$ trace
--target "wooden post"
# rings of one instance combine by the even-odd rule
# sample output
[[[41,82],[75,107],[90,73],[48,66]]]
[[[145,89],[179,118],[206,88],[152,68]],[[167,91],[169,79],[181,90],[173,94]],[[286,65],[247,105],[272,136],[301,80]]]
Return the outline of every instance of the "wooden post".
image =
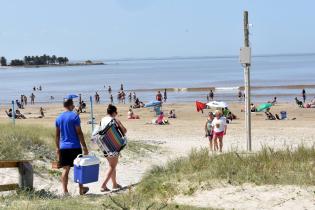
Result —
[[[22,189],[33,189],[33,169],[32,165],[28,162],[21,162],[18,164],[19,176],[19,187]]]
[[[245,124],[246,134],[247,146],[247,150],[250,151],[252,150],[251,139],[251,120],[250,99],[251,95],[250,88],[250,63],[246,63],[245,65],[244,63],[244,69],[245,89]],[[248,11],[244,11],[244,47],[249,47],[249,30],[248,15]]]

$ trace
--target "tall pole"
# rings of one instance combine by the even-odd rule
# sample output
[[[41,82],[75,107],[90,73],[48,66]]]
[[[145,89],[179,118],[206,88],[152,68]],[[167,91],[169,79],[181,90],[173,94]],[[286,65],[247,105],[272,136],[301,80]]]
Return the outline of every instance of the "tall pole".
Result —
[[[248,62],[243,64],[244,68],[245,89],[245,124],[246,134],[247,146],[247,150],[250,151],[252,150],[251,133],[251,120],[250,99],[251,95],[250,84],[250,62]],[[249,42],[249,30],[248,15],[248,11],[244,11],[244,47],[250,49]],[[251,56],[250,53],[249,56]]]
[[[90,110],[91,117],[90,115],[91,119],[91,129],[92,129],[91,133],[93,133],[94,129],[94,123],[93,108],[93,99],[91,95],[90,97],[90,104],[91,112]]]
[[[13,99],[12,102],[12,122],[15,127],[15,117],[16,119],[15,112],[16,114],[15,109],[15,105],[14,107],[15,103]]]

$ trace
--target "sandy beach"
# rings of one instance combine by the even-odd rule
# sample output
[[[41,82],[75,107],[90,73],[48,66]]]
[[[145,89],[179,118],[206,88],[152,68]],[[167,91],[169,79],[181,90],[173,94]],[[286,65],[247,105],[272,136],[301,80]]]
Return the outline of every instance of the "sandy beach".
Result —
[[[147,153],[140,157],[131,157],[122,153],[118,170],[118,179],[123,186],[130,185],[139,182],[144,173],[154,165],[164,165],[168,160],[185,155],[194,148],[207,147],[209,142],[204,136],[204,127],[208,110],[205,110],[204,114],[196,112],[194,103],[183,103],[179,104],[165,104],[162,110],[166,113],[171,109],[175,109],[178,119],[169,119],[170,125],[161,126],[146,124],[154,118],[154,112],[150,109],[135,109],[134,112],[140,116],[140,120],[127,120],[128,105],[118,105],[119,118],[128,129],[128,139],[159,146],[158,150]],[[296,186],[269,186],[257,187],[251,184],[243,186],[232,186],[220,184],[207,191],[198,192],[191,197],[177,196],[175,201],[182,204],[191,204],[204,207],[250,209],[254,207],[265,209],[286,207],[286,202],[290,202],[290,207],[311,209],[315,207],[313,188],[304,188]],[[252,113],[252,120],[253,150],[257,151],[266,146],[276,149],[295,148],[299,145],[304,145],[308,147],[314,146],[315,133],[314,128],[315,109],[302,109],[293,104],[286,104],[274,105],[271,110],[274,114],[284,110],[288,112],[288,120],[267,121],[264,113]],[[245,151],[246,145],[244,134],[244,116],[242,104],[230,104],[230,110],[239,118],[228,125],[228,130],[224,140],[223,151]],[[29,105],[22,111],[28,119],[24,120],[16,120],[16,124],[38,124],[49,127],[54,127],[54,121],[57,115],[64,110],[60,104],[39,105]],[[36,175],[34,184],[37,189],[47,189],[61,193],[61,184],[54,179],[48,180],[44,177]],[[8,170],[0,170],[0,183],[14,182],[18,177],[17,171],[11,177],[6,176]],[[97,123],[105,115],[106,104],[96,105],[94,112]],[[91,132],[91,126],[87,123],[90,117],[90,113],[83,113],[80,118],[84,132]],[[89,185],[91,194],[100,194],[100,181]],[[223,193],[231,196],[224,196],[224,201],[215,204],[211,202],[203,196],[211,198],[221,197]],[[8,107],[1,107],[0,123],[11,123],[10,119],[6,116],[3,109]],[[39,106],[44,106],[46,117],[43,119],[33,119],[39,115]],[[105,161],[103,157],[100,175],[101,179],[105,176],[106,167]],[[252,196],[238,196],[239,203],[236,207],[234,194],[239,194],[240,188],[244,195],[252,194]],[[283,201],[287,197],[297,192],[302,194],[294,199]],[[76,194],[76,185],[70,181],[71,194]],[[90,145],[90,153],[94,150],[96,146]],[[303,206],[298,205],[303,201]],[[205,202],[197,202],[201,199]],[[264,205],[260,204],[264,200]]]

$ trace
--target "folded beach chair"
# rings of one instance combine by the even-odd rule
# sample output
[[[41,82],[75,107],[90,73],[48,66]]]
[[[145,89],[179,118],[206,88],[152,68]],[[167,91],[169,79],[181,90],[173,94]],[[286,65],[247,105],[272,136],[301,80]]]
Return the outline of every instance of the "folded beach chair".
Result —
[[[116,121],[112,120],[104,129],[97,132],[92,136],[92,141],[94,141],[99,147],[102,151],[103,152],[109,156],[113,156],[118,155],[121,150],[125,147],[127,143],[127,139],[126,138],[122,133],[117,125]]]

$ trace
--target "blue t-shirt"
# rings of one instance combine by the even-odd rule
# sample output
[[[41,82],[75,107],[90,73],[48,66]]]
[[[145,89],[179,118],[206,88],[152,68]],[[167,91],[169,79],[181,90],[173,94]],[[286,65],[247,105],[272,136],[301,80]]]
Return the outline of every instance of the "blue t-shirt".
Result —
[[[56,127],[60,129],[60,149],[76,149],[81,148],[80,142],[76,131],[76,127],[81,125],[80,124],[80,116],[75,113],[71,111],[66,111],[58,116],[55,123]]]

